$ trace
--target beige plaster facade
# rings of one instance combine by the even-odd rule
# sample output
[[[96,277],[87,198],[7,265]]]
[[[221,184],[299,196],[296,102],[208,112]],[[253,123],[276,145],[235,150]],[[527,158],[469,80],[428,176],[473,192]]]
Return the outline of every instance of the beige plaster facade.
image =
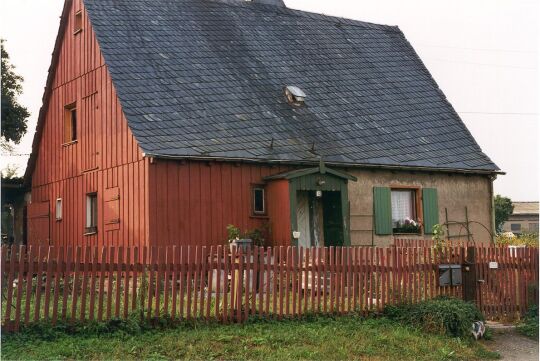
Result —
[[[431,173],[425,172],[347,169],[348,172],[358,178],[357,182],[349,182],[348,188],[350,205],[350,223],[351,245],[368,245],[372,243],[379,246],[390,245],[395,237],[406,238],[431,239],[432,234],[423,234],[400,236],[388,235],[380,236],[375,234],[373,224],[373,187],[379,187],[414,186],[422,188],[436,188],[438,193],[439,219],[440,224],[445,223],[448,215],[450,239],[454,241],[461,240],[467,240],[467,232],[464,224],[449,224],[453,222],[465,222],[468,216],[471,239],[477,242],[490,242],[493,231],[492,192],[492,179],[487,175],[475,175],[435,172]]]

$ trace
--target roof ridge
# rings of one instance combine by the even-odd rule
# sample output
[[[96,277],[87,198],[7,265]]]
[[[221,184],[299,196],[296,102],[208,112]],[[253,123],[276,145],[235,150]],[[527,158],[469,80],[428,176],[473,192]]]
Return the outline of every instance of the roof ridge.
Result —
[[[401,33],[401,31],[397,25],[388,25],[375,23],[359,20],[313,12],[285,7],[279,7],[274,5],[258,3],[244,0],[208,0],[216,3],[220,3],[229,6],[239,6],[243,8],[247,8],[250,6],[262,7],[262,8],[275,10],[275,12],[287,15],[312,18],[318,18],[318,19],[334,23],[337,21],[348,25],[357,26],[370,29],[378,29],[397,33]],[[256,8],[248,8],[251,10],[262,11]]]

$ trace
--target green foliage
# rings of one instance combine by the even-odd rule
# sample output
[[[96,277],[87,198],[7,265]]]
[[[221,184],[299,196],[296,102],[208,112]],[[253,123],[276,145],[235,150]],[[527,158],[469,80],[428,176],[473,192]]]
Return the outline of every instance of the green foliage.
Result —
[[[539,335],[539,309],[537,305],[532,305],[534,306],[530,307],[521,324],[517,327],[518,331],[527,336],[533,339],[538,339]]]
[[[442,242],[445,235],[444,226],[445,225],[437,224],[432,227],[432,235],[433,233],[432,240],[433,240],[437,242]]]
[[[514,207],[510,198],[501,196],[502,195],[495,195],[494,199],[495,224],[497,233],[502,233],[503,225],[508,219],[511,214],[512,214]]]
[[[19,104],[17,98],[22,92],[22,86],[23,78],[15,73],[14,66],[10,63],[9,56],[4,45],[4,39],[0,39],[1,63],[1,113],[2,123],[1,136],[7,141],[12,141],[18,144],[27,130],[27,120],[30,114],[26,108]]]
[[[457,337],[470,337],[473,322],[485,319],[475,305],[455,298],[450,298],[445,296],[441,296],[434,299],[412,304],[403,304],[395,306],[387,306],[383,312],[387,317],[400,323],[418,328],[428,333],[432,333]]]
[[[230,224],[226,226],[228,238],[229,241],[237,239],[241,238],[240,237],[241,232],[239,228],[231,224]]]
[[[9,360],[20,359],[108,359],[136,360],[147,359],[178,359],[201,360],[217,359],[236,360],[296,360],[317,359],[328,360],[366,359],[389,360],[477,360],[498,357],[487,350],[479,343],[438,335],[428,335],[418,330],[404,326],[385,318],[365,319],[360,317],[322,316],[312,315],[303,320],[267,320],[263,322],[252,321],[244,325],[234,324],[226,325],[197,323],[191,324],[181,323],[176,326],[157,330],[144,327],[137,329],[138,321],[135,326],[128,321],[113,320],[81,329],[82,325],[74,326],[67,324],[58,325],[54,328],[44,326],[25,329],[22,333],[2,336],[2,357]]]
[[[432,240],[435,241],[435,247],[439,250],[441,250],[443,245],[445,233],[444,229],[444,225],[439,224],[435,224],[432,228],[432,232],[433,236],[432,235]]]

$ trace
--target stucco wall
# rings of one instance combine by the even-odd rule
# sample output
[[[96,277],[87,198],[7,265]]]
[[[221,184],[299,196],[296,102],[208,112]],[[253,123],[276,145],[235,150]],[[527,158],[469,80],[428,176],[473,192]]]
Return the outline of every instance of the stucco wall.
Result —
[[[437,188],[438,192],[439,214],[439,224],[446,221],[445,208],[448,213],[448,221],[466,222],[466,206],[469,222],[480,222],[491,231],[492,227],[491,197],[490,190],[491,181],[488,176],[474,175],[461,175],[441,173],[430,173],[372,170],[364,170],[348,169],[347,171],[358,178],[358,182],[350,182],[348,187],[349,193],[351,221],[351,245],[368,245],[372,242],[376,245],[387,245],[392,243],[394,236],[379,236],[372,232],[373,226],[373,187],[392,187],[398,185]],[[470,223],[470,231],[475,242],[490,242],[490,235],[484,227],[475,223]],[[450,225],[449,230],[453,240],[467,240],[466,231],[461,225]],[[401,238],[415,238],[430,239],[431,235],[416,236],[399,237]],[[462,237],[453,237],[461,233]]]

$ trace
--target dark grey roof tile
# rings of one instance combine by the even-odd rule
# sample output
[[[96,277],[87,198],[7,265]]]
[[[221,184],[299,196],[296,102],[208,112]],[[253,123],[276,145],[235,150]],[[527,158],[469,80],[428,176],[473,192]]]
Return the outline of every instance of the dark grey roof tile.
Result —
[[[128,122],[143,151],[159,156],[214,157],[288,161],[317,161],[321,155],[326,161],[335,163],[454,168],[491,171],[499,169],[482,151],[435,83],[401,32],[397,28],[235,0],[84,0],[86,7]],[[296,85],[307,93],[306,106],[296,109],[287,104],[282,91],[285,85]]]

